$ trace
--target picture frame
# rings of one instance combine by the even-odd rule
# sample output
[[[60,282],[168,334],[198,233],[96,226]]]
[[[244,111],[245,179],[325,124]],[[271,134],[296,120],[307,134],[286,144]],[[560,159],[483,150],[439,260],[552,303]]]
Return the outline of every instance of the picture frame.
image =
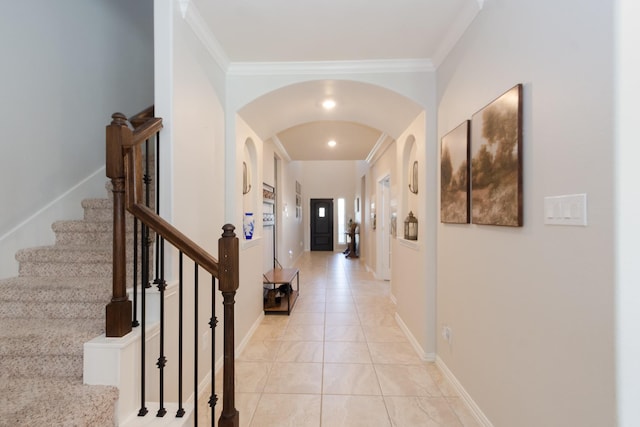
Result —
[[[440,193],[441,197],[440,204],[440,219],[441,223],[466,224],[470,222],[470,182],[469,178],[470,170],[470,145],[469,141],[470,131],[470,121],[466,120],[441,138],[440,171]]]
[[[507,91],[473,115],[471,121],[471,222],[475,224],[519,227],[523,225],[522,164],[522,84],[518,84]]]

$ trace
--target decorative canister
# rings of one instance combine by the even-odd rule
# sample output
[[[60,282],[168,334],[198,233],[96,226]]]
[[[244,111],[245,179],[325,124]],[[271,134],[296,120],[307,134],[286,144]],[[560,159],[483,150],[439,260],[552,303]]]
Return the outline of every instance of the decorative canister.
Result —
[[[253,237],[255,221],[252,212],[246,212],[244,216],[243,225],[243,229],[244,235],[246,240],[250,240]]]

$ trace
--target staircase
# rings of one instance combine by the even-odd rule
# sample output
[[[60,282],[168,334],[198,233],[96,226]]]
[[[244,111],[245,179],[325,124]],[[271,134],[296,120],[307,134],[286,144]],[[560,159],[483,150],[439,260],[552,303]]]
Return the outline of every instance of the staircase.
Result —
[[[104,333],[105,307],[111,297],[112,275],[112,202],[108,198],[83,200],[84,220],[54,222],[53,227],[57,239],[53,246],[31,248],[18,251],[16,258],[20,265],[18,277],[0,280],[0,420],[0,426],[76,426],[80,427],[113,426],[118,391],[115,387],[83,385],[83,343]]]

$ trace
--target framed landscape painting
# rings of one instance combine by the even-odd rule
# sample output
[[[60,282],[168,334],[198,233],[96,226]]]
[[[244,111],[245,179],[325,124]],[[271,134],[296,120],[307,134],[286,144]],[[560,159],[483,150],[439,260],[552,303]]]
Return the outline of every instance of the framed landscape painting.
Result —
[[[522,226],[522,113],[522,85],[518,84],[472,116],[471,127],[471,223],[504,226]]]
[[[469,222],[469,121],[467,120],[445,135],[441,141],[441,165],[440,169],[441,175],[441,192],[440,221],[444,223],[452,223],[465,224]]]

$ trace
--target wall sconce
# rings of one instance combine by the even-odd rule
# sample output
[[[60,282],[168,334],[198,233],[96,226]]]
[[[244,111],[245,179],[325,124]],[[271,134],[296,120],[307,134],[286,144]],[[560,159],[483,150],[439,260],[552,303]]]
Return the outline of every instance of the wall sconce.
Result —
[[[409,178],[409,187],[410,191],[414,194],[418,194],[418,162],[414,161],[410,177]]]
[[[407,240],[417,240],[418,232],[418,222],[417,218],[413,215],[412,211],[410,211],[404,222],[404,238]]]
[[[249,171],[246,162],[243,161],[243,195],[247,194],[251,189],[251,185]]]

